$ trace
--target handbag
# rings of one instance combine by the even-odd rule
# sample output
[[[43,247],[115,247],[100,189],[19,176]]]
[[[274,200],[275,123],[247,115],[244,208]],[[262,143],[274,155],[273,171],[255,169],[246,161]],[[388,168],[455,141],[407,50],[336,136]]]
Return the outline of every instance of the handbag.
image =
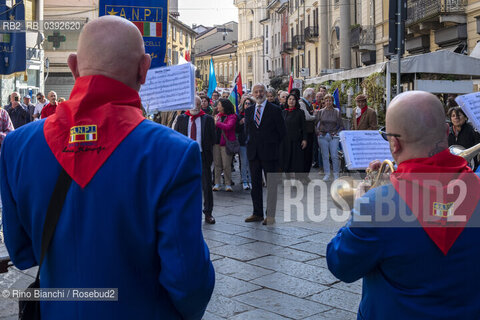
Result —
[[[52,195],[49,204],[44,224],[42,236],[40,261],[35,281],[30,284],[27,289],[35,289],[40,288],[40,281],[39,277],[42,264],[54,234],[57,223],[59,219],[62,208],[64,204],[67,193],[72,181],[72,179],[63,168],[58,178]],[[19,320],[40,320],[40,300],[35,300],[33,301],[19,301]]]
[[[233,155],[240,152],[240,145],[238,140],[235,138],[236,139],[232,141],[228,140],[223,130],[222,129],[222,134],[224,138],[226,145],[225,144],[227,156],[228,155]]]

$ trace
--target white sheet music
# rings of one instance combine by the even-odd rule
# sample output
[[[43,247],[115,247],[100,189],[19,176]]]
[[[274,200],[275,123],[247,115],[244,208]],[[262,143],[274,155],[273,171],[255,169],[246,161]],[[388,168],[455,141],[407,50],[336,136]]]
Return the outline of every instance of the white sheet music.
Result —
[[[465,95],[459,96],[455,99],[458,104],[462,109],[465,113],[474,127],[480,132],[480,92],[476,92],[478,93],[473,93]]]
[[[390,152],[389,145],[381,136],[378,131],[372,130],[344,130],[339,133],[340,139],[344,153],[347,167],[350,170],[365,170],[371,161],[376,160],[382,161],[386,159],[393,161],[393,158]]]
[[[139,93],[145,110],[150,114],[154,111],[168,111],[193,109],[194,105],[194,98],[195,92],[194,83],[194,66],[190,63],[185,64],[158,68],[149,70],[147,74],[146,82],[141,88]]]

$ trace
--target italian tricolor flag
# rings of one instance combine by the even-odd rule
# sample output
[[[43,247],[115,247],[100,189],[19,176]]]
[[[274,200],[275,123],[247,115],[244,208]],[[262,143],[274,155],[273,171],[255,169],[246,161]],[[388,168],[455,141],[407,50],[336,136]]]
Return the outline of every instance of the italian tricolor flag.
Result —
[[[137,27],[140,31],[143,37],[162,37],[162,23],[160,22],[133,22]]]

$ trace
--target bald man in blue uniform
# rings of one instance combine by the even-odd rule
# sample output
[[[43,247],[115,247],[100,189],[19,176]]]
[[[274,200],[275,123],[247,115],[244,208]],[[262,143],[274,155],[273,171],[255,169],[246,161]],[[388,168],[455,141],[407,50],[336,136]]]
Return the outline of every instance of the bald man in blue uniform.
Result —
[[[124,19],[109,16],[94,20],[85,26],[80,36],[77,53],[70,56],[68,62],[76,81],[69,100],[58,107],[56,114],[21,128],[3,142],[0,162],[5,242],[12,261],[20,270],[38,265],[43,227],[47,208],[62,166],[73,181],[68,191],[53,238],[40,271],[40,288],[118,288],[118,302],[79,302],[41,301],[41,317],[45,319],[201,319],[212,294],[214,283],[214,271],[201,230],[201,169],[198,144],[170,129],[143,118],[138,91],[146,76],[151,58],[145,54],[141,34],[132,23]],[[102,41],[113,33],[122,34],[121,38]]]

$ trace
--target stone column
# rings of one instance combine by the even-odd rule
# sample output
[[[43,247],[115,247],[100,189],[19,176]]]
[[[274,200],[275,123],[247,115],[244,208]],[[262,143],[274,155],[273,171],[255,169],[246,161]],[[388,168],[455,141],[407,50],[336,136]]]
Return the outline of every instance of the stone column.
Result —
[[[328,8],[328,0],[320,0],[320,16],[319,20],[320,28],[320,54],[321,58],[320,65],[320,69],[328,69],[329,64],[328,41],[328,35],[329,31],[328,22],[328,14],[327,16]]]
[[[345,69],[351,69],[351,62],[350,31],[350,0],[340,0],[340,68]]]

